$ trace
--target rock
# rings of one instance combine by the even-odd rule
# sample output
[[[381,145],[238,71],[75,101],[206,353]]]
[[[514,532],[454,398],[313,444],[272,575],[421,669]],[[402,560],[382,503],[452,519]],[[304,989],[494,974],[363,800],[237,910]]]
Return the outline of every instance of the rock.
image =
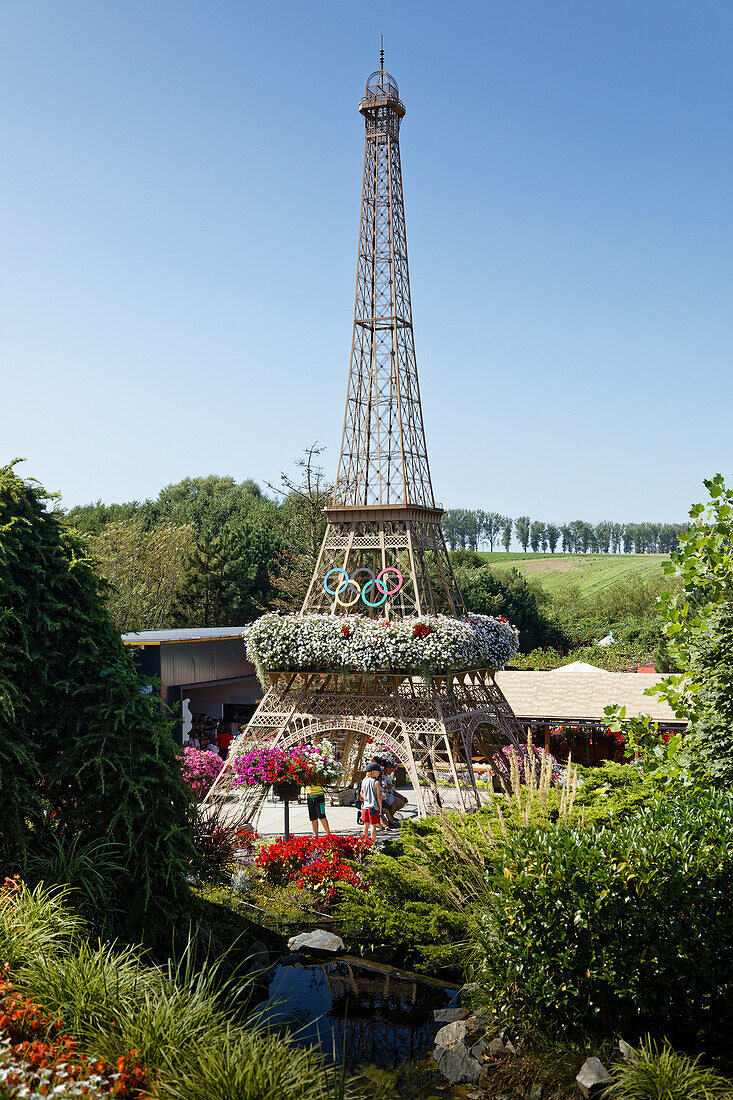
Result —
[[[448,1008],[433,1010],[433,1016],[435,1021],[442,1024],[452,1023],[452,1022],[464,1020],[470,1015],[469,1010],[464,1008]]]
[[[280,958],[279,965],[291,966],[301,964],[301,955],[297,952],[293,952]]]
[[[288,939],[288,948],[292,951],[308,951],[335,954],[345,951],[345,945],[341,937],[321,929],[310,932],[304,932]]]
[[[621,1056],[625,1062],[634,1064],[640,1061],[637,1051],[624,1040],[620,1038],[618,1045]]]
[[[472,1057],[482,1064],[483,1062],[483,1055],[488,1049],[488,1040],[483,1036],[478,1042],[471,1046],[470,1051],[471,1057]]]
[[[505,1047],[504,1040],[499,1036],[497,1036],[488,1043],[488,1051],[491,1055],[500,1056],[505,1053]]]
[[[600,1095],[607,1086],[612,1083],[612,1079],[605,1067],[597,1057],[591,1057],[585,1061],[576,1077],[576,1081],[581,1094],[586,1099]]]
[[[535,1084],[525,1091],[524,1100],[542,1100],[543,1092],[543,1086],[540,1084]]]
[[[437,1033],[435,1037],[435,1046],[450,1049],[459,1044],[469,1047],[474,1045],[482,1036],[482,1029],[473,1027],[469,1020],[456,1020],[443,1026]]]
[[[268,948],[260,941],[256,941],[252,943],[250,955],[254,963],[266,970],[270,964],[270,958]]]
[[[459,1043],[451,1048],[443,1047],[436,1049],[434,1055],[441,1073],[453,1084],[460,1084],[464,1083],[477,1084],[481,1073],[481,1066],[468,1052],[463,1044]]]

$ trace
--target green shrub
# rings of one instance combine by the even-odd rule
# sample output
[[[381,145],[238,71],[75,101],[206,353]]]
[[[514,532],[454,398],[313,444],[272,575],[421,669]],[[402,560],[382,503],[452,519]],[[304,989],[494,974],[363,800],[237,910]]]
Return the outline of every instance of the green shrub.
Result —
[[[487,888],[477,974],[487,1001],[501,1017],[523,1028],[541,1027],[558,1035],[577,1034],[579,1029],[601,1037],[615,1031],[635,1036],[646,1030],[688,1044],[722,1034],[733,1026],[733,911],[728,901],[733,862],[733,799],[708,792],[678,793],[658,804],[646,806],[615,827],[532,827],[508,834]]]
[[[77,913],[68,906],[68,890],[61,888],[50,888],[41,884],[32,889],[22,882],[0,888],[0,959],[14,969],[32,959],[48,957],[51,953],[64,948],[83,929],[83,922]]]
[[[402,823],[399,835],[386,842],[382,854],[376,856],[369,873],[371,888],[368,893],[345,888],[341,894],[337,910],[348,938],[364,943],[390,944],[397,948],[399,960],[419,970],[439,970],[460,973],[469,960],[476,931],[476,870],[502,868],[504,829],[512,836],[524,828],[520,810],[515,801],[494,794],[487,805],[473,815],[445,814]],[[576,794],[574,821],[600,825],[620,823],[654,801],[654,787],[633,767],[607,762],[600,768],[577,769],[583,781]],[[536,812],[536,828],[551,830],[559,815],[561,792],[554,787],[548,794],[546,807]]]
[[[69,897],[82,917],[94,923],[99,931],[111,935],[118,934],[122,921],[122,914],[112,906],[118,892],[117,886],[120,876],[124,874],[124,852],[120,846],[105,838],[87,841],[80,835],[46,830],[43,843],[33,847],[28,854],[26,862],[26,881],[43,882],[46,886],[57,885],[68,887]]]
[[[210,1037],[202,1043],[196,1063],[173,1076],[163,1078],[155,1094],[162,1100],[244,1100],[330,1100],[338,1095],[336,1080],[338,1073],[325,1068],[322,1058],[315,1052],[298,1048],[267,1034],[225,1033],[212,1041]]]
[[[293,1048],[286,1040],[267,1033],[257,1019],[244,1026],[247,985],[222,982],[218,966],[195,966],[193,950],[189,950],[179,964],[163,968],[147,964],[138,949],[89,944],[81,918],[65,904],[68,893],[18,884],[5,887],[0,898],[0,958],[10,961],[10,976],[21,996],[29,996],[54,1017],[58,1014],[85,1054],[111,1062],[135,1049],[140,1061],[159,1074],[155,1094],[172,1100],[192,1100],[199,1097],[257,1100],[336,1100],[344,1091],[340,1073],[327,1070],[318,1054]]]
[[[471,930],[470,919],[451,902],[447,886],[436,883],[427,875],[418,873],[406,860],[387,855],[378,855],[369,872],[371,888],[368,893],[352,888],[343,888],[336,910],[347,939],[365,944],[390,944],[398,949],[398,960],[408,964],[418,971],[460,971]],[[402,845],[396,845],[395,850],[404,853]]]
[[[85,544],[46,507],[47,497],[41,489],[18,478],[10,466],[0,468],[0,648],[3,657],[0,687],[0,856],[9,872],[24,871],[29,852],[42,850],[59,827],[67,840],[78,834],[86,845],[101,841],[117,844],[119,873],[107,881],[113,892],[104,903],[126,913],[126,934],[154,939],[190,909],[191,897],[185,878],[192,850],[186,814],[188,799],[178,772],[169,726],[155,697],[141,694],[138,674],[104,606],[105,587],[87,560]]]
[[[541,588],[530,583],[517,568],[495,571],[486,565],[481,568],[463,568],[457,570],[457,579],[467,607],[478,613],[506,617],[520,630],[520,645],[523,652],[544,645],[565,645],[567,640],[562,632],[543,609],[548,600]]]

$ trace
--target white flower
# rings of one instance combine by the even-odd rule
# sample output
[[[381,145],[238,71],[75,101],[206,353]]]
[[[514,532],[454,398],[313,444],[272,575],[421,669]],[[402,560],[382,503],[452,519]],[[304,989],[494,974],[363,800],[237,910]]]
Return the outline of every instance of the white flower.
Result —
[[[416,617],[386,621],[357,616],[267,613],[251,625],[247,632],[246,645],[250,660],[272,670],[337,670],[373,671],[392,670],[427,674],[482,668],[496,669],[504,666],[518,651],[519,631],[510,623],[490,616],[470,614],[461,620],[442,615]]]

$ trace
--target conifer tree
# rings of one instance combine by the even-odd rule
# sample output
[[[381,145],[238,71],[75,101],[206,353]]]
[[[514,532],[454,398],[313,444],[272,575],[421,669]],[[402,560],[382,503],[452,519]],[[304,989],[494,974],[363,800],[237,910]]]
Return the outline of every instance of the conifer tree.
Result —
[[[62,829],[65,837],[81,836],[85,841],[109,840],[117,845],[121,870],[115,893],[108,901],[126,913],[125,934],[150,940],[190,907],[190,894],[184,877],[192,851],[187,816],[187,797],[177,771],[173,741],[155,695],[143,695],[135,668],[104,606],[104,585],[86,558],[85,545],[46,505],[47,496],[39,486],[19,479],[12,467],[0,467],[0,780],[2,785],[1,850],[8,870],[22,870],[27,845],[42,846],[46,829]]]

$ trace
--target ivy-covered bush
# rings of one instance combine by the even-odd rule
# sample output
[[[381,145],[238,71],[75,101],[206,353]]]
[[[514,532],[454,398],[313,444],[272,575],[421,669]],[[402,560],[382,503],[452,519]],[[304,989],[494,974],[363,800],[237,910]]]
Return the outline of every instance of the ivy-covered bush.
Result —
[[[679,791],[654,805],[646,806],[615,827],[532,827],[508,833],[490,870],[476,978],[492,1010],[518,1028],[541,1027],[567,1037],[585,1031],[597,1037],[620,1033],[636,1038],[647,1031],[687,1047],[731,1034],[733,1027],[733,913],[728,896],[733,867],[733,798],[704,791]]]
[[[104,606],[104,586],[87,559],[84,543],[46,505],[47,497],[40,488],[19,478],[11,467],[0,468],[0,820],[0,871],[23,871],[32,845],[34,855],[44,852],[49,832],[62,832],[65,843],[78,834],[88,846],[100,840],[113,843],[120,867],[108,905],[125,913],[125,935],[151,937],[189,909],[190,895],[185,878],[192,852],[187,815],[188,799],[178,771],[170,730],[154,696],[141,694],[138,675]]]

